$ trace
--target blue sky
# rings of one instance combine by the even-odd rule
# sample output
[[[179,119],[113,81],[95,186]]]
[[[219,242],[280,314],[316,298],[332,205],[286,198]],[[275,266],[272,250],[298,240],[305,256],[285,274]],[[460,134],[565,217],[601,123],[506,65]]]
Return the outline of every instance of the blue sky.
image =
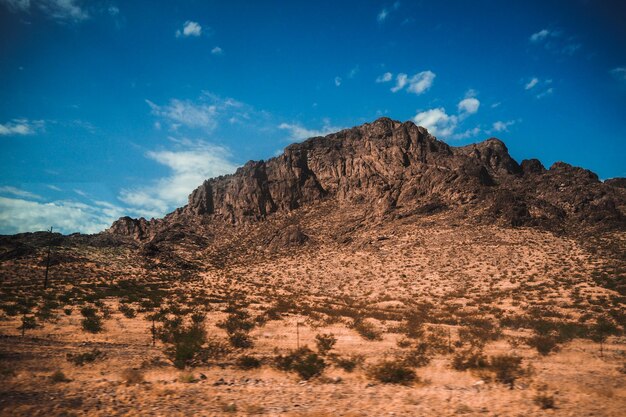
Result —
[[[54,228],[65,233],[101,231],[120,215],[158,217],[186,203],[186,196],[207,177],[228,173],[247,160],[272,158],[291,142],[371,121],[381,116],[422,124],[440,139],[457,146],[496,136],[505,141],[515,159],[537,157],[548,166],[559,159],[594,170],[603,178],[626,176],[626,30],[626,6],[621,1],[426,1],[284,2],[0,0],[0,234]]]

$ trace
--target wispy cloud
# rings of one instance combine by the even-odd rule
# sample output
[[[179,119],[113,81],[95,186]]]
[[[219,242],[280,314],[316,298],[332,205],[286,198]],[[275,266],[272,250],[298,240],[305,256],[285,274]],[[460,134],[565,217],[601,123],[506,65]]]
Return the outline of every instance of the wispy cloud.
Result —
[[[387,20],[391,12],[397,10],[400,6],[400,2],[396,0],[391,7],[384,7],[377,15],[377,22],[382,23]]]
[[[161,117],[167,120],[174,126],[181,124],[188,127],[195,128],[199,127],[209,130],[213,130],[217,125],[216,117],[217,115],[217,106],[213,104],[198,103],[187,100],[171,99],[168,105],[160,106],[147,99],[146,102],[150,107],[153,115]]]
[[[538,78],[532,78],[524,86],[525,90],[529,90],[536,86],[538,84],[539,80]]]
[[[302,125],[295,123],[281,123],[278,127],[279,129],[288,131],[290,135],[290,139],[297,140],[297,141],[310,138],[312,137],[323,136],[342,130],[342,127],[332,126],[327,119],[323,126],[319,129],[314,129],[303,127]]]
[[[145,152],[146,157],[170,169],[170,174],[145,186],[123,189],[118,198],[136,210],[142,210],[155,216],[161,216],[174,209],[185,204],[190,193],[206,179],[234,172],[236,166],[231,160],[231,154],[227,148],[199,140],[179,139],[171,138],[173,148]]]
[[[617,80],[626,82],[626,67],[617,67],[609,71],[611,75],[617,79]]]
[[[44,128],[45,122],[40,120],[34,121],[30,121],[27,119],[13,119],[12,121],[4,124],[0,124],[0,136],[27,135],[31,135]]]
[[[211,50],[211,54],[216,55],[222,55],[223,53],[222,47],[216,46]]]
[[[508,131],[508,127],[513,125],[514,123],[515,125],[515,121],[511,120],[512,121],[497,121],[492,124],[492,127],[489,133],[495,132],[495,133]]]
[[[178,29],[176,32],[176,37],[199,37],[202,33],[202,27],[199,23],[192,21],[186,21],[183,26],[182,30]]]
[[[537,100],[538,99],[541,99],[546,97],[552,95],[554,91],[554,88],[551,87],[547,89],[536,95]]]
[[[98,208],[87,204],[71,201],[58,201],[45,203],[21,199],[0,197],[0,233],[9,234],[47,230],[51,226],[64,233],[80,232],[85,233],[97,233],[108,227],[118,216],[107,216]]]
[[[428,70],[417,73],[410,77],[404,73],[397,74],[395,85],[389,90],[394,93],[400,91],[406,87],[406,91],[412,93],[419,95],[427,91],[432,85],[436,76],[434,72]],[[389,81],[392,75],[391,73],[386,73],[379,77],[382,80],[379,82],[384,82]],[[385,79],[389,77],[389,80]]]
[[[334,82],[335,86],[339,87],[342,83],[342,78],[338,76],[334,78]]]
[[[11,186],[0,186],[0,194],[8,194],[19,197],[38,200],[42,199],[42,197],[36,194]]]
[[[572,55],[582,47],[582,45],[576,36],[567,36],[561,29],[546,29],[544,28],[530,35],[529,40],[532,44],[538,45],[542,45],[545,49],[555,53],[566,55]]]
[[[59,21],[70,21],[79,22],[90,18],[90,15],[86,9],[80,5],[78,0],[0,0],[0,2],[4,5],[12,12],[24,12],[29,13],[34,8],[39,9],[46,17]]]
[[[546,39],[551,35],[550,31],[546,29],[543,29],[539,31],[532,34],[529,38],[531,42],[537,43],[542,41]]]
[[[393,75],[391,72],[387,72],[383,74],[376,78],[376,83],[383,83],[391,81],[393,77]]]

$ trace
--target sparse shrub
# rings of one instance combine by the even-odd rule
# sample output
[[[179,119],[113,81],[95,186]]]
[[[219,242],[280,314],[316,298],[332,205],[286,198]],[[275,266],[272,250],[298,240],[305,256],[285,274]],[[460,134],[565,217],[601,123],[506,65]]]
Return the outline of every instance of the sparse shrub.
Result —
[[[136,317],[137,313],[135,309],[130,306],[126,304],[120,304],[118,308],[121,313],[127,318],[132,318]]]
[[[556,408],[555,403],[554,396],[548,394],[544,392],[539,392],[533,399],[534,403],[538,405],[541,409],[552,409]]]
[[[373,323],[364,320],[360,318],[356,318],[353,323],[352,328],[364,338],[364,339],[372,341],[382,340],[382,336],[380,331],[376,327]]]
[[[92,333],[97,333],[101,331],[103,327],[102,324],[102,320],[99,316],[96,315],[83,318],[81,322],[82,328],[86,331]]]
[[[21,324],[17,329],[22,331],[22,336],[24,336],[26,330],[30,330],[34,329],[38,327],[35,317],[23,315],[22,317]]]
[[[452,367],[457,370],[462,371],[470,369],[482,369],[487,367],[488,365],[487,357],[483,353],[482,348],[470,347],[469,348],[459,351],[453,356],[452,363]]]
[[[165,350],[166,355],[171,359],[177,368],[182,369],[193,361],[200,352],[202,347],[206,340],[206,332],[203,326],[192,324],[188,326],[183,326],[178,318],[171,320],[167,320],[160,331],[159,336],[162,342],[169,345]]]
[[[72,314],[73,310],[72,308],[67,308],[63,309],[63,311],[66,316],[70,316]]]
[[[229,334],[228,338],[232,346],[236,348],[245,349],[251,348],[253,345],[253,341],[251,337],[246,332],[240,331],[236,331],[236,332]]]
[[[239,410],[238,409],[235,403],[229,403],[227,404],[223,404],[221,407],[222,412],[229,413],[235,413]]]
[[[525,374],[525,373],[521,366],[522,358],[518,356],[504,354],[506,355],[498,355],[490,358],[489,367],[495,374],[495,378],[498,382],[509,385],[513,390],[514,383],[517,379]]]
[[[428,353],[429,349],[427,343],[418,343],[414,348],[405,353],[403,357],[403,361],[409,366],[414,367],[422,367],[427,365],[432,360]]]
[[[612,320],[606,317],[599,317],[596,322],[590,329],[590,336],[593,341],[600,344],[600,355],[603,356],[603,345],[606,340],[609,336],[619,334],[619,329]]]
[[[207,363],[213,360],[221,359],[222,358],[230,353],[232,349],[229,344],[224,341],[220,339],[215,338],[211,338],[207,340],[205,345],[200,349],[196,355],[196,360],[203,363]]]
[[[336,337],[331,333],[329,334],[320,334],[316,335],[316,343],[317,349],[320,354],[325,355],[331,350],[332,350],[337,341]]]
[[[133,385],[142,383],[144,380],[144,376],[142,372],[138,369],[132,368],[126,368],[122,373],[122,377],[126,385]]]
[[[58,370],[57,370],[50,376],[50,380],[54,383],[58,383],[69,382],[72,381],[68,378],[66,376],[62,371]]]
[[[535,348],[540,355],[546,356],[550,353],[554,351],[558,350],[558,339],[555,335],[551,334],[547,334],[543,335],[539,334],[536,334],[527,340],[528,345]]]
[[[362,365],[365,359],[363,355],[355,354],[350,355],[342,357],[338,356],[333,357],[333,361],[335,365],[341,368],[347,372],[351,372],[355,370],[357,366]]]
[[[87,363],[91,363],[95,361],[104,357],[105,353],[95,348],[90,351],[85,352],[77,354],[67,353],[65,358],[70,362],[77,366],[81,366]]]
[[[297,373],[302,379],[307,380],[319,375],[324,371],[326,364],[323,358],[305,346],[299,349],[293,351],[287,355],[278,355],[275,359],[275,363],[277,368],[284,371],[292,371]]]
[[[181,373],[178,378],[179,382],[186,383],[194,383],[198,381],[192,373]]]
[[[384,360],[368,368],[368,376],[371,378],[383,383],[409,385],[415,381],[416,381],[417,377],[414,370],[407,365],[403,360]]]
[[[261,361],[257,358],[253,356],[248,355],[244,355],[237,358],[236,362],[236,366],[241,369],[248,370],[258,368],[261,366]]]

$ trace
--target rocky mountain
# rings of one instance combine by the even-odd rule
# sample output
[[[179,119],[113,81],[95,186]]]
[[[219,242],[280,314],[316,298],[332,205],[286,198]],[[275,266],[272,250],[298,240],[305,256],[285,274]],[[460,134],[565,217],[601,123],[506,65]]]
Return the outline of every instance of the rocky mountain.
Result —
[[[172,212],[163,219],[148,220],[125,217],[117,220],[106,232],[144,242],[154,240],[161,231],[185,224],[219,224],[244,225],[257,223],[274,216],[287,215],[304,207],[313,207],[322,202],[330,202],[338,210],[360,207],[370,217],[395,218],[426,214],[447,210],[458,210],[467,221],[497,222],[507,226],[533,226],[562,231],[577,230],[581,228],[626,229],[626,191],[623,178],[602,182],[590,171],[558,161],[547,170],[536,158],[517,163],[509,154],[506,145],[498,139],[491,138],[479,143],[456,148],[438,140],[425,129],[412,123],[381,118],[373,122],[288,146],[280,156],[264,161],[250,161],[231,175],[208,179],[191,193],[187,205]],[[292,229],[293,240],[302,241],[306,238]]]

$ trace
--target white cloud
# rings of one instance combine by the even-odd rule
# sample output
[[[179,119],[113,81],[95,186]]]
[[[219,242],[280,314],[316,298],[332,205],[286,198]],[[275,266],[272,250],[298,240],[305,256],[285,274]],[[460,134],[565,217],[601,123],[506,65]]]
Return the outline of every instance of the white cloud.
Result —
[[[508,131],[508,127],[516,123],[514,122],[516,121],[497,121],[492,124],[492,127],[491,132],[503,132]]]
[[[391,8],[392,9],[383,8],[377,15],[377,20],[379,23],[383,23],[388,17],[391,12],[396,10],[400,7],[400,3],[401,2],[398,1],[394,2]]]
[[[407,74],[403,73],[399,73],[396,77],[396,84],[395,86],[391,88],[391,91],[395,93],[395,92],[399,91],[405,87],[408,81],[408,77]]]
[[[409,81],[409,85],[406,91],[414,93],[419,95],[426,91],[431,87],[436,76],[432,71],[424,71],[414,75]]]
[[[385,21],[389,13],[386,8],[383,8],[379,13],[377,16],[377,18],[378,22],[382,22]]]
[[[108,11],[111,16],[115,16],[119,14],[120,10],[117,6],[116,6],[113,5],[108,8]]]
[[[202,26],[196,22],[192,21],[186,21],[183,26],[182,32],[180,29],[176,31],[176,37],[192,37],[190,36],[197,37],[202,34]]]
[[[11,12],[30,12],[32,6],[36,7],[45,15],[50,18],[60,21],[73,21],[77,22],[89,19],[90,15],[84,8],[79,5],[80,1],[76,0],[0,0],[0,3],[4,4]]]
[[[436,76],[436,74],[431,71],[427,70],[418,73],[409,78],[407,74],[403,73],[399,73],[396,77],[396,85],[390,89],[394,93],[401,90],[408,84],[407,91],[418,95],[423,93],[431,87]]]
[[[447,137],[452,135],[458,124],[458,117],[454,115],[448,115],[443,107],[427,110],[419,113],[414,117],[414,121],[417,125],[425,127],[429,132],[431,134],[435,136]]]
[[[460,114],[465,115],[475,114],[478,110],[480,105],[480,101],[473,97],[469,97],[460,101],[457,106]]]
[[[221,55],[223,52],[222,48],[218,46],[216,46],[211,50],[211,54],[216,55]]]
[[[391,81],[393,77],[393,75],[391,72],[387,72],[383,74],[376,78],[376,83],[382,83]]]
[[[161,216],[177,207],[184,205],[187,201],[188,195],[206,179],[234,172],[237,166],[230,161],[231,155],[227,148],[201,141],[181,140],[172,139],[175,144],[175,149],[168,150],[150,151],[146,153],[146,157],[169,168],[172,172],[168,176],[157,180],[148,186],[124,189],[120,192],[119,199],[133,208],[150,212],[155,216]]]
[[[550,31],[546,29],[544,29],[532,34],[530,37],[530,41],[535,43],[540,42],[544,40],[549,36],[552,35]]]
[[[537,100],[538,99],[541,99],[548,96],[552,95],[554,90],[552,87],[551,87],[546,90],[536,95]]]
[[[3,194],[9,194],[20,197],[32,199],[38,199],[36,200],[42,199],[42,197],[38,195],[18,188],[11,186],[0,186],[0,193]]]
[[[174,125],[179,124],[193,128],[203,128],[207,130],[214,130],[217,126],[217,107],[215,104],[197,103],[187,100],[171,99],[169,105],[160,106],[148,100],[146,100],[152,111],[152,115],[162,117],[170,122]]]
[[[306,128],[298,124],[281,123],[278,127],[280,129],[289,131],[291,139],[296,140],[300,140],[307,139],[312,137],[323,136],[343,130],[341,127],[333,126],[326,121],[321,129],[312,129]]]
[[[617,67],[611,70],[610,71],[611,75],[615,77],[617,79],[621,81],[626,81],[626,67]]]
[[[457,140],[465,139],[476,136],[482,131],[479,127],[475,127],[471,129],[469,129],[461,133],[453,134],[451,137],[452,139]]]
[[[15,12],[22,11],[26,11],[30,9],[31,3],[30,5],[30,0],[0,0],[0,3],[4,4],[10,11]]]
[[[23,135],[32,135],[38,130],[44,128],[44,122],[40,120],[38,121],[30,121],[26,119],[15,119],[10,122],[4,124],[0,124],[0,136]]]
[[[9,234],[47,230],[51,227],[63,233],[79,232],[84,233],[97,233],[110,226],[112,222],[122,215],[122,211],[118,211],[113,215],[105,213],[100,209],[86,204],[70,201],[58,201],[46,203],[24,200],[24,199],[0,197],[0,233]]]
[[[562,30],[556,29],[549,30],[547,29],[543,29],[532,34],[529,38],[530,42],[538,45],[542,45],[545,49],[554,53],[562,54],[571,56],[577,51],[582,48],[582,44],[578,40],[576,36],[566,36]]]
[[[342,81],[342,78],[338,76],[336,78],[335,76],[334,82],[337,87],[341,85]]]
[[[532,78],[525,86],[524,88],[527,90],[529,90],[536,86],[539,82],[539,79],[537,78]]]

